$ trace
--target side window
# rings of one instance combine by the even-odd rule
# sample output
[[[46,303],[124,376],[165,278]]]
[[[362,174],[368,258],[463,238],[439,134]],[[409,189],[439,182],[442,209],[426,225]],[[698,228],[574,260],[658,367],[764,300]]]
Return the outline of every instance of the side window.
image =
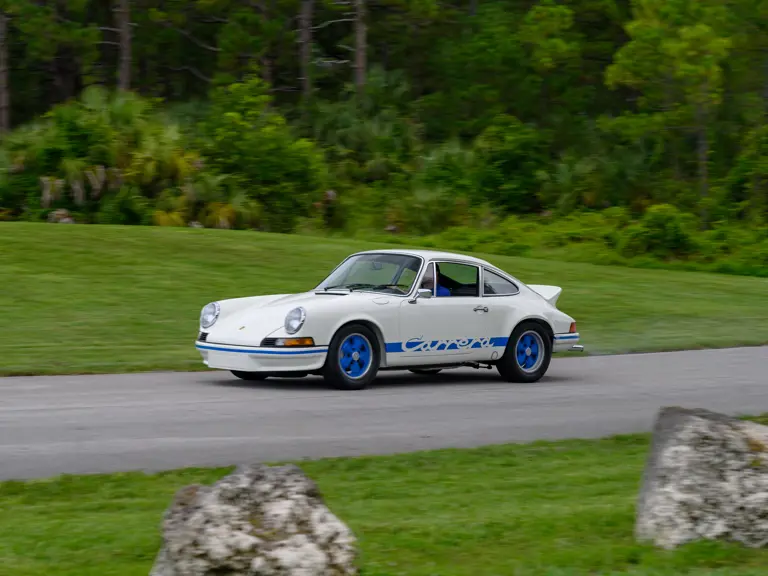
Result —
[[[463,264],[445,262],[436,264],[437,274],[436,288],[437,292],[436,296],[471,297],[479,297],[479,268],[475,266]]]
[[[516,285],[491,271],[484,269],[484,278],[483,287],[485,295],[511,295],[515,294],[519,291]]]

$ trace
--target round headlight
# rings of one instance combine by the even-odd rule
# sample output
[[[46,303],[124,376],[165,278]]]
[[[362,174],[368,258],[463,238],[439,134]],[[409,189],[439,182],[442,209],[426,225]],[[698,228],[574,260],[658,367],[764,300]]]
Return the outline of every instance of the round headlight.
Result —
[[[306,316],[305,310],[300,307],[292,310],[286,315],[284,326],[286,331],[290,334],[294,334],[300,330],[304,323]]]
[[[213,302],[208,304],[202,309],[200,319],[200,323],[202,328],[206,329],[210,327],[215,323],[218,318],[220,311],[220,307],[217,302]]]

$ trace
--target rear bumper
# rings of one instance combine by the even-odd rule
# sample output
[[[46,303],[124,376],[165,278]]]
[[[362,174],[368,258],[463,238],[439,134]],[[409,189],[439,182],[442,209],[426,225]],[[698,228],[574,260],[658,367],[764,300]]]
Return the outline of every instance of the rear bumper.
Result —
[[[325,362],[328,348],[323,346],[310,347],[306,348],[252,347],[228,345],[196,341],[195,346],[202,357],[203,363],[210,368],[228,370],[255,372],[278,372],[313,371],[321,368]]]
[[[553,352],[574,351],[579,351],[583,350],[583,346],[578,346],[580,339],[579,333],[568,333],[564,334],[554,334]]]

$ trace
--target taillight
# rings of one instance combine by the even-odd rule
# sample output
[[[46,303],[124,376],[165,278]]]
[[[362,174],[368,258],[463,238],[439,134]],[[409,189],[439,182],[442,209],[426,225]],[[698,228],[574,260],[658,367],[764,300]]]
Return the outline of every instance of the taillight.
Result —
[[[576,333],[576,324],[577,323],[573,322],[570,324],[569,333]]]

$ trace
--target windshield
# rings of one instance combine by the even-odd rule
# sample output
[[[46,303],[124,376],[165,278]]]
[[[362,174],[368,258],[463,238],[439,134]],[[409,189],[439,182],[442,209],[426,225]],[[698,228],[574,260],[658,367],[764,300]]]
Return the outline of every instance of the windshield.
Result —
[[[346,289],[357,291],[374,291],[401,295],[405,295],[409,293],[418,273],[421,263],[421,259],[411,256],[396,254],[385,254],[378,253],[356,255],[348,259],[319,285],[315,290]]]

